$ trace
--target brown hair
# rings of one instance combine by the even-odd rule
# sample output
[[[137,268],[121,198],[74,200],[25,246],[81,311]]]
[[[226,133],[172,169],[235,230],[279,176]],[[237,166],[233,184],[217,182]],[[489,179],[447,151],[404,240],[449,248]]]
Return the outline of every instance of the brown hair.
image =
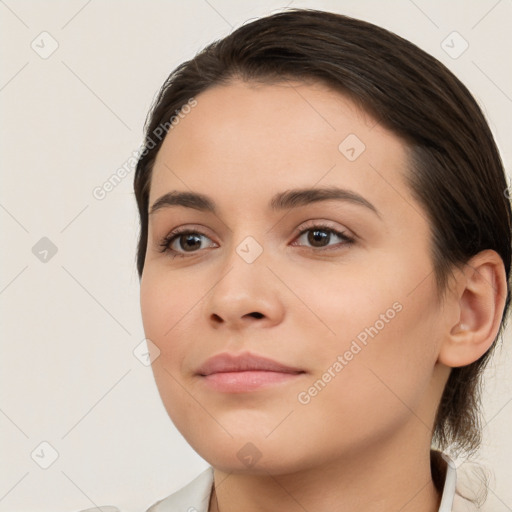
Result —
[[[483,249],[493,249],[502,257],[509,283],[511,256],[511,211],[504,169],[492,134],[481,110],[469,91],[443,64],[408,41],[378,26],[338,14],[310,9],[291,9],[245,24],[224,38],[209,45],[192,59],[182,64],[171,73],[159,92],[146,122],[145,145],[136,169],[134,185],[141,223],[137,260],[139,278],[143,273],[148,233],[148,204],[152,167],[163,138],[155,142],[154,134],[169,123],[189,100],[214,85],[225,84],[234,79],[270,83],[291,79],[324,83],[350,98],[382,124],[405,141],[410,156],[410,171],[406,177],[413,194],[424,209],[430,222],[432,237],[431,250],[438,290],[444,292],[453,266],[461,266]],[[481,438],[479,406],[481,373],[495,345],[478,360],[468,366],[452,369],[437,411],[432,442],[442,449],[450,445],[460,450],[473,451],[479,446]],[[439,456],[433,456],[433,475],[437,488],[442,488]],[[506,301],[498,338],[502,333],[510,301],[510,289],[508,285]]]

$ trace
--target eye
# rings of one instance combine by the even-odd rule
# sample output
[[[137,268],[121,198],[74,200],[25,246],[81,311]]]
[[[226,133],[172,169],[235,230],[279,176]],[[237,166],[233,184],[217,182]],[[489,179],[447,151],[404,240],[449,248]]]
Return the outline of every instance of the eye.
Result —
[[[202,243],[202,237],[203,237],[211,241],[206,235],[197,231],[189,229],[176,229],[167,235],[159,244],[161,248],[160,251],[164,253],[167,252],[173,257],[177,256],[180,257],[184,257],[188,255],[185,253],[194,253],[203,248]],[[212,242],[213,246],[216,245]]]
[[[302,230],[296,240],[301,240],[310,244],[310,247],[321,249],[325,247],[329,247],[332,245],[349,245],[353,243],[355,239],[342,232],[341,232],[327,225],[317,224]],[[331,245],[333,239],[335,243]],[[336,243],[336,237],[338,240]]]
[[[218,246],[211,239],[199,231],[188,228],[179,228],[166,235],[159,244],[161,253],[167,253],[172,257],[186,257],[194,254],[205,248]],[[293,243],[294,246],[299,245],[310,244],[309,247],[319,251],[326,250],[331,246],[345,246],[350,245],[355,242],[355,239],[325,224],[315,224],[301,230],[298,236],[295,240],[302,240],[302,243]],[[203,244],[204,239],[209,240],[211,243],[205,246]]]

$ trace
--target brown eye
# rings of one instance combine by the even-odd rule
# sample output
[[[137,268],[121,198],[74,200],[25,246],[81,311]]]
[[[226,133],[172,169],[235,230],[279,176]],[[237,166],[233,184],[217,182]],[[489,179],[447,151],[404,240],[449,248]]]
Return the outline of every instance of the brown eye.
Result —
[[[184,250],[188,252],[193,251],[201,247],[201,235],[193,233],[189,233],[183,234],[177,236],[176,240],[178,243],[179,248]]]
[[[327,245],[331,238],[331,234],[324,230],[309,230],[308,234],[307,239],[310,244],[315,247],[322,247],[325,245]]]
[[[313,227],[303,230],[297,239],[306,242],[306,247],[308,244],[313,248],[322,248],[337,245],[346,245],[352,243],[354,240],[350,237],[329,227],[319,226],[313,226]],[[329,243],[334,241],[334,243]],[[302,243],[298,245],[303,245]]]
[[[185,256],[186,253],[198,253],[204,238],[205,239],[212,241],[205,235],[199,232],[190,230],[177,232],[175,231],[171,233],[160,242],[161,252],[167,252],[173,256]],[[207,248],[214,245],[213,241]]]

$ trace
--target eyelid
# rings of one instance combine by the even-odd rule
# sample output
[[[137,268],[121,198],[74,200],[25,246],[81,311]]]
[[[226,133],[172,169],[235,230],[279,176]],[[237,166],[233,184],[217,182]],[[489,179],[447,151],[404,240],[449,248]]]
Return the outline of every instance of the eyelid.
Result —
[[[169,231],[167,235],[164,238],[168,237],[172,235],[177,235],[191,232],[200,234],[205,237],[212,239],[212,236],[208,235],[211,231],[210,229],[200,224],[185,224],[185,225],[177,227]]]
[[[322,228],[331,230],[337,232],[344,235],[349,238],[357,238],[356,234],[344,226],[337,226],[334,222],[324,219],[316,218],[305,221],[296,228],[296,234],[293,236],[298,236],[308,229],[317,228]]]

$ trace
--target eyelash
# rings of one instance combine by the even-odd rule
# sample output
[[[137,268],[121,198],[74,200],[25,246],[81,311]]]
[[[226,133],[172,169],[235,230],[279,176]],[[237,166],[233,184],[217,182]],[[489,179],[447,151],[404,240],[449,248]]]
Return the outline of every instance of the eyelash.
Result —
[[[186,228],[177,228],[162,239],[162,240],[159,244],[161,253],[168,253],[170,257],[187,257],[198,253],[200,251],[193,251],[189,254],[180,252],[170,248],[170,246],[178,236],[189,234],[197,234],[208,238],[207,236],[199,231]],[[305,233],[312,231],[323,231],[337,236],[343,240],[343,246],[351,246],[356,240],[342,232],[338,231],[327,225],[323,224],[315,224],[303,229],[299,232],[296,238],[300,238]],[[310,247],[316,252],[320,252],[334,250],[328,246],[324,248],[318,248]]]

